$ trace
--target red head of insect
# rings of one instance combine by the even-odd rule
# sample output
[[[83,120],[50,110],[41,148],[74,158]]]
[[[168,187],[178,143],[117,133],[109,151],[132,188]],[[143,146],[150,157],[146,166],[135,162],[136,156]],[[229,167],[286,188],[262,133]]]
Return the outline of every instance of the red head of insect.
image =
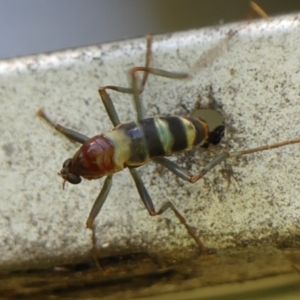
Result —
[[[114,147],[108,139],[102,135],[99,135],[87,140],[79,149],[72,158],[67,159],[63,164],[62,169],[59,174],[64,180],[64,184],[67,181],[73,184],[79,184],[81,181],[81,177],[88,179],[96,179],[109,174],[116,172],[116,167],[114,163],[113,157],[114,153]]]

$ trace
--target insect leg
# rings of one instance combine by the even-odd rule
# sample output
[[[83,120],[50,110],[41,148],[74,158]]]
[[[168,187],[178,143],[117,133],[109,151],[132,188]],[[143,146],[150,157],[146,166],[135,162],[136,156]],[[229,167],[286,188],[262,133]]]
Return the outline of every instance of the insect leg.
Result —
[[[151,216],[156,216],[161,214],[169,208],[173,210],[173,211],[176,216],[185,227],[190,235],[195,241],[203,253],[207,254],[207,250],[203,243],[201,241],[197,236],[195,231],[192,227],[188,225],[185,219],[176,208],[172,202],[168,201],[163,204],[161,208],[157,211],[155,209],[151,198],[140,176],[137,171],[133,168],[129,168],[131,174],[135,182],[137,189],[142,200],[146,208]]]
[[[152,36],[148,36],[147,41],[146,62],[144,67],[135,67],[130,70],[131,84],[131,88],[120,87],[116,86],[106,86],[99,89],[99,93],[103,103],[110,118],[114,126],[121,124],[111,99],[107,93],[106,89],[114,90],[122,93],[133,94],[134,98],[134,101],[137,113],[137,119],[141,120],[145,118],[142,102],[140,98],[140,95],[143,91],[149,74],[166,77],[170,78],[181,79],[188,77],[187,73],[180,73],[170,72],[158,69],[149,68],[152,53],[151,48],[152,40]],[[136,75],[137,72],[143,72],[143,76],[140,84],[138,87],[138,81]]]
[[[184,180],[189,182],[194,183],[200,179],[209,171],[222,162],[229,158],[242,156],[243,155],[254,153],[281,147],[284,146],[293,144],[300,143],[300,137],[291,140],[287,140],[269,145],[266,145],[258,147],[245,150],[230,152],[224,152],[216,157],[205,166],[199,174],[195,175],[191,174],[187,171],[171,161],[165,158],[155,158],[152,160],[156,162],[167,168],[176,175]]]
[[[103,87],[98,90],[103,103],[111,121],[115,127],[121,123],[118,116],[112,101],[110,97],[106,91],[106,89],[109,89],[117,91],[122,93],[133,94],[133,89],[131,88],[127,88],[115,86],[107,86]],[[148,68],[150,64],[152,54],[151,50],[151,46],[153,37],[151,35],[147,36],[147,45],[145,68]],[[142,93],[148,77],[149,72],[144,72],[144,75],[142,79],[139,91],[139,93]]]
[[[188,171],[183,168],[179,166],[175,163],[171,161],[166,158],[160,157],[156,157],[158,158],[153,158],[152,160],[157,163],[160,164],[168,169],[172,172],[177,176],[186,181],[190,181],[190,180],[192,176]]]
[[[152,55],[152,43],[153,37],[152,35],[148,35],[147,38],[146,51],[145,68],[149,68]],[[143,91],[145,85],[148,78],[149,73],[145,72],[144,72],[140,87],[141,91]]]
[[[40,109],[37,113],[37,115],[45,120],[50,126],[54,128],[65,136],[72,141],[78,142],[82,144],[90,138],[82,134],[71,129],[69,129],[60,125],[55,123],[45,112],[44,109]]]
[[[75,141],[82,144],[86,142],[86,141],[90,138],[82,134],[71,129],[69,129],[58,124],[55,127],[56,130],[64,135],[69,139],[72,141]]]
[[[112,89],[115,87],[111,86],[106,86],[102,88],[101,88],[98,90],[101,98],[106,110],[109,117],[112,123],[115,127],[121,123],[114,106],[112,101],[110,97],[106,91],[106,89]],[[126,90],[128,89],[126,88],[120,88]],[[125,90],[124,93],[126,93]]]
[[[141,71],[148,74],[151,74],[164,77],[176,79],[183,79],[188,77],[188,74],[184,73],[179,73],[171,72],[159,69],[144,67],[136,67],[130,70],[131,78],[131,83],[133,92],[134,100],[137,112],[137,119],[140,120],[144,119],[144,110],[142,104],[142,102],[139,95],[140,95],[141,91],[138,86],[137,83],[136,73]]]
[[[95,201],[91,210],[88,218],[86,222],[86,227],[92,230],[92,238],[93,250],[92,248],[93,257],[96,263],[97,267],[103,271],[103,270],[99,262],[99,260],[97,250],[97,241],[95,233],[95,225],[93,224],[95,219],[99,213],[110,191],[112,184],[112,179],[113,175],[108,175],[105,180],[101,190]]]
[[[220,163],[228,158],[228,152],[224,152],[218,156],[206,165],[200,173],[196,175],[193,175],[183,168],[182,168],[175,163],[171,161],[166,158],[154,158],[153,161],[158,163],[162,165],[168,169],[172,172],[177,176],[184,180],[189,182],[194,183],[204,176],[207,172]]]
[[[224,161],[228,158],[237,157],[244,155],[253,153],[272,149],[277,148],[284,146],[293,144],[300,143],[300,137],[297,138],[289,140],[287,140],[269,145],[266,145],[250,149],[238,151],[230,152],[224,152],[219,155],[206,165],[203,169],[198,175],[194,175],[191,182],[193,183],[200,179],[209,171],[217,165]]]
[[[189,182],[194,183],[204,176],[205,174],[215,166],[226,159],[228,154],[229,153],[225,152],[218,156],[205,166],[202,171],[198,174],[197,175],[193,175],[183,168],[179,166],[175,163],[171,161],[166,158],[154,158],[153,161],[160,164],[165,167],[172,172],[177,176],[184,180]]]
[[[188,74],[184,73],[180,73],[170,72],[164,70],[152,68],[144,67],[136,67],[131,70],[132,88],[128,88],[115,86],[107,86],[103,87],[98,90],[103,103],[108,114],[114,126],[120,125],[120,121],[112,101],[106,90],[109,89],[119,92],[129,94],[134,94],[134,100],[137,112],[138,120],[144,119],[144,113],[143,109],[142,102],[139,95],[142,93],[144,86],[138,87],[136,75],[137,72],[144,72],[144,74],[151,74],[164,77],[176,79],[180,79],[187,78]]]
[[[86,223],[86,227],[92,229],[94,220],[96,218],[100,211],[110,191],[112,184],[112,179],[113,175],[108,175],[105,180],[102,188],[100,192],[95,201],[88,218]]]
[[[141,71],[148,75],[149,74],[171,78],[177,79],[181,79],[185,78],[189,75],[185,73],[181,73],[169,72],[164,70],[145,67],[136,67],[131,70],[132,88],[128,88],[115,86],[106,86],[99,89],[99,93],[106,110],[114,126],[120,125],[120,121],[112,101],[110,97],[106,91],[106,89],[110,89],[118,92],[130,94],[134,94],[134,100],[137,113],[138,120],[144,119],[144,112],[141,99],[139,95],[142,93],[145,83],[142,83],[141,87],[138,87],[136,73]],[[143,77],[146,78],[146,76]]]

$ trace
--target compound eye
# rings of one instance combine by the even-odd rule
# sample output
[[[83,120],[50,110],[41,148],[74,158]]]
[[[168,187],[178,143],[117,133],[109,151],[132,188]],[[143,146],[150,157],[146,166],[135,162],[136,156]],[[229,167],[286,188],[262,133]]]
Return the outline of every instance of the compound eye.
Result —
[[[69,174],[66,179],[69,183],[74,184],[79,184],[81,181],[81,177],[77,175]]]
[[[65,160],[63,164],[63,168],[66,168],[68,166],[72,159],[70,158],[66,160]]]

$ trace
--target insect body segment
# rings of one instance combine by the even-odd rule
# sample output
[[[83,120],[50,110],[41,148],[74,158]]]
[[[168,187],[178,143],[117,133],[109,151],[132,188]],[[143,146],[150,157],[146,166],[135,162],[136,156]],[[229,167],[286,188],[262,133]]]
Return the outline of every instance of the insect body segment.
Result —
[[[110,175],[120,171],[127,167],[138,167],[147,164],[152,158],[159,157],[170,156],[175,152],[188,151],[193,147],[209,143],[209,129],[204,120],[193,118],[171,117],[157,117],[155,118],[149,118],[134,122],[123,123],[117,126],[111,131],[105,134],[96,136],[86,141],[75,154],[72,159],[68,159],[64,164],[61,174],[64,179],[72,183],[76,184],[80,182],[79,178],[82,177],[86,179],[95,179]]]
[[[207,142],[209,134],[207,124],[200,120],[175,117],[158,117],[154,118],[149,118],[136,122],[131,122],[118,125],[114,130],[104,135],[115,145],[115,164],[133,167],[141,166],[147,163],[154,157],[170,156],[175,152],[190,150],[194,146]]]

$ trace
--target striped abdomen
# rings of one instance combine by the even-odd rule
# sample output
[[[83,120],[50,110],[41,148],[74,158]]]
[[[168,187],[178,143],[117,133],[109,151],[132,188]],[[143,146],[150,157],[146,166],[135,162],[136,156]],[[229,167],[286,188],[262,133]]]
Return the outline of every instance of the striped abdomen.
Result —
[[[115,173],[129,166],[136,167],[146,164],[152,158],[172,155],[175,152],[186,151],[197,145],[202,145],[208,142],[210,135],[207,124],[203,121],[198,119],[175,117],[159,117],[155,118],[150,118],[135,122],[123,123],[113,129],[112,131],[102,135],[98,135],[86,141],[75,154],[72,159],[67,160],[63,167],[61,173],[67,181],[71,175],[73,182],[80,183],[80,176],[88,179],[95,179]]]
[[[135,122],[123,123],[116,127],[110,132],[104,135],[107,139],[111,141],[114,146],[114,161],[116,165],[120,167],[133,166],[140,166],[146,164],[152,157],[170,156],[175,152],[186,151],[195,146],[204,144],[207,140],[209,136],[209,130],[207,124],[203,121],[199,119],[176,117],[157,117],[155,118],[150,118]]]

